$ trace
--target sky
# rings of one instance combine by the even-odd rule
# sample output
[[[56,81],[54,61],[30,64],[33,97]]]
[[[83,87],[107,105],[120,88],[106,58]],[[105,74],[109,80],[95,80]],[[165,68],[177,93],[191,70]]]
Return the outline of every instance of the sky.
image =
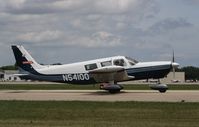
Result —
[[[121,55],[129,56],[139,61],[155,61],[164,60],[168,61],[172,60],[172,51],[175,50],[175,60],[182,66],[199,66],[199,0],[0,0],[0,66],[15,64],[15,60],[10,46],[14,44],[22,45],[28,50],[38,63],[46,64],[61,63],[70,63],[99,58]]]

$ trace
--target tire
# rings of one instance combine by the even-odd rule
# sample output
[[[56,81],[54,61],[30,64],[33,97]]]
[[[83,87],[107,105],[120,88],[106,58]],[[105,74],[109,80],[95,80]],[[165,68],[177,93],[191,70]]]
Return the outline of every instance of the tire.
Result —
[[[113,94],[118,93],[121,91],[119,90],[109,90],[109,93]]]
[[[160,93],[164,93],[168,90],[164,89],[163,90],[159,90]]]

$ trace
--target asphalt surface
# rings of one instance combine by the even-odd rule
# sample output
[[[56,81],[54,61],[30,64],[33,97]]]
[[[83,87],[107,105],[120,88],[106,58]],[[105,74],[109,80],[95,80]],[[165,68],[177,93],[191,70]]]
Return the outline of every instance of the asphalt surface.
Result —
[[[125,90],[120,92],[122,93],[113,94],[109,94],[108,92],[97,90],[99,91],[93,90],[1,90],[0,93],[0,100],[15,100],[36,101],[47,101],[51,100],[56,101],[106,101],[110,102],[119,101],[139,101],[160,102],[199,102],[199,91],[195,90],[180,90],[176,91],[172,90],[169,90],[165,93],[159,93],[158,91],[148,90]]]

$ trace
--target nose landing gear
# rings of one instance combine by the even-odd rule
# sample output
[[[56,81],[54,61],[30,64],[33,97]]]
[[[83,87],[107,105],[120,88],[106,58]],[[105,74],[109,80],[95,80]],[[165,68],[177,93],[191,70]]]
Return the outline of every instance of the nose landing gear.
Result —
[[[150,88],[154,90],[158,90],[160,93],[164,93],[168,90],[168,86],[165,84],[157,84],[153,85],[150,85]]]
[[[161,85],[160,80],[158,80],[158,83],[154,85],[150,85],[150,88],[154,90],[158,90],[160,93],[164,93],[168,90],[168,86],[166,84],[162,84]]]

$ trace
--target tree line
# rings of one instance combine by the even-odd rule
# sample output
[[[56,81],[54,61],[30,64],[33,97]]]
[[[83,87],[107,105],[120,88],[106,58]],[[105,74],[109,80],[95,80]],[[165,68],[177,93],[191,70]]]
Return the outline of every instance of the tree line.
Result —
[[[17,70],[17,66],[15,65],[6,65],[8,66],[4,66],[0,67],[1,72],[2,71],[7,70]]]
[[[199,67],[189,66],[184,67],[180,68],[176,71],[181,72],[185,72],[185,79],[188,80],[199,80]]]

